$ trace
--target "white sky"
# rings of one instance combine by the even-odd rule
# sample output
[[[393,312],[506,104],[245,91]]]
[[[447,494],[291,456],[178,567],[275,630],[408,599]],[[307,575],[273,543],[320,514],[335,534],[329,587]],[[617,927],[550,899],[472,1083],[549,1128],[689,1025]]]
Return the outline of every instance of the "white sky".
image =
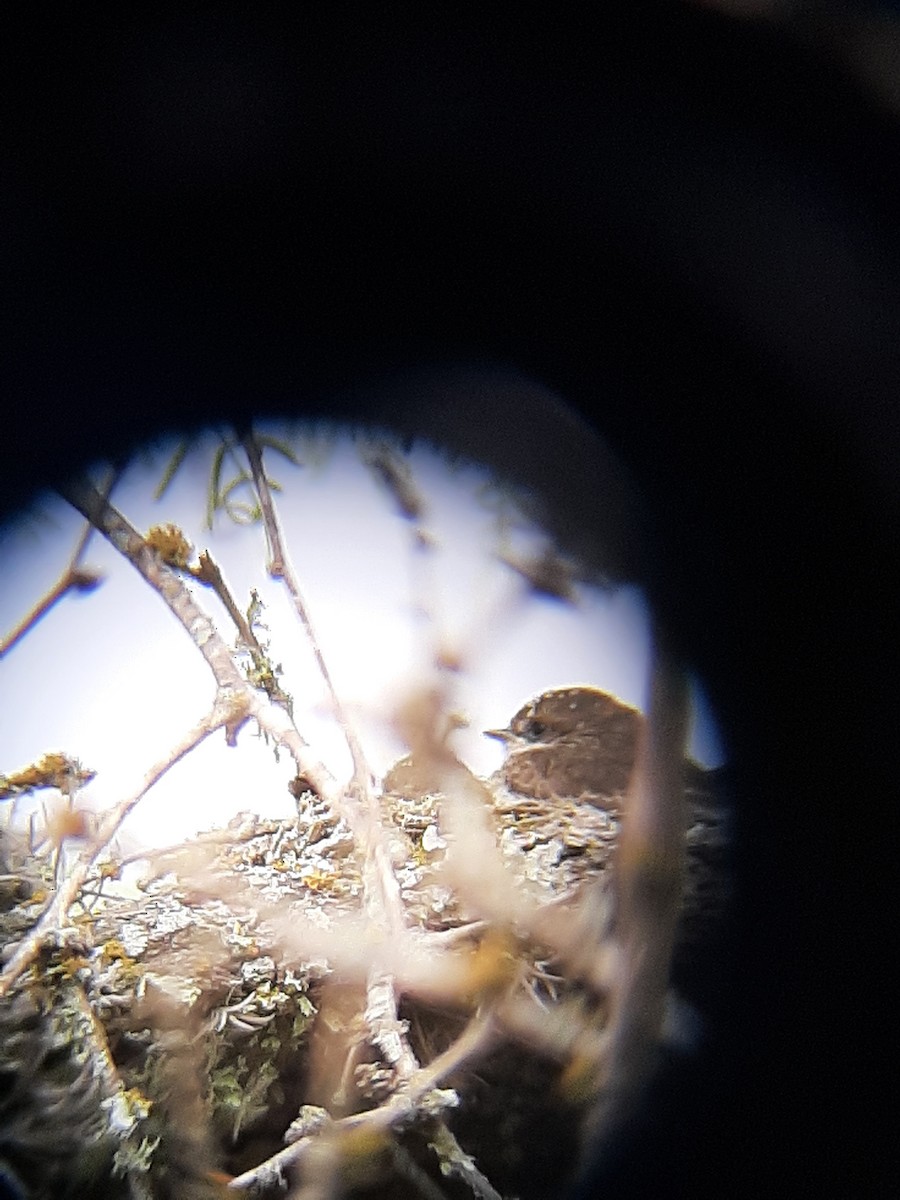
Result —
[[[525,596],[517,577],[494,556],[498,541],[496,514],[477,494],[490,477],[483,469],[454,467],[425,447],[414,448],[409,461],[428,506],[426,525],[436,540],[431,583],[423,590],[407,522],[399,518],[388,495],[363,465],[349,436],[342,436],[323,456],[321,439],[291,440],[305,464],[301,469],[267,450],[266,469],[285,489],[276,497],[286,542],[339,695],[357,721],[371,764],[380,773],[404,751],[389,729],[390,710],[411,685],[422,681],[435,631],[465,652],[466,670],[459,676],[457,704],[472,724],[457,736],[460,755],[480,774],[498,767],[502,748],[480,731],[505,724],[522,702],[550,687],[593,683],[644,708],[648,645],[646,610],[635,588],[606,593],[581,587],[578,608]],[[101,536],[94,533],[82,562],[105,572],[105,582],[91,594],[66,596],[0,662],[0,774],[9,773],[56,749],[76,757],[98,773],[80,796],[97,810],[136,790],[147,768],[163,757],[210,708],[216,687],[204,660],[161,599]],[[155,448],[151,461],[135,462],[118,484],[111,500],[139,530],[170,521],[216,560],[242,611],[255,587],[266,605],[273,661],[284,666],[283,686],[294,696],[294,718],[302,734],[338,778],[349,776],[347,748],[327,710],[325,692],[282,584],[267,577],[263,527],[235,525],[220,511],[211,533],[204,528],[206,491],[216,439],[212,434],[193,449],[161,502],[152,499],[172,446]],[[230,750],[220,732],[172,769],[130,816],[119,841],[123,852],[170,843],[249,809],[264,815],[289,816],[295,810],[286,786],[294,771],[286,753],[277,764],[272,751],[247,724]],[[0,530],[0,632],[9,632],[60,576],[83,527],[83,520],[58,497],[46,496],[35,511]],[[699,689],[695,688],[694,757],[713,766],[723,760],[720,741]],[[210,589],[191,582],[191,591],[230,645],[236,632]],[[416,599],[427,596],[436,620],[416,616]]]

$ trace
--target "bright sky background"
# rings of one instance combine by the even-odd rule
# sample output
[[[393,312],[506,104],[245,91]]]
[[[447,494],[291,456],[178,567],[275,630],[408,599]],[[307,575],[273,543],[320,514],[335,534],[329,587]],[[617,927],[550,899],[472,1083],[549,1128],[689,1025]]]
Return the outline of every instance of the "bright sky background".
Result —
[[[425,524],[436,540],[431,584],[423,591],[408,524],[399,517],[390,497],[360,460],[358,448],[346,433],[331,444],[299,426],[291,437],[302,468],[267,450],[267,471],[285,490],[275,496],[291,557],[339,694],[356,720],[373,769],[380,773],[404,751],[389,728],[392,708],[426,673],[434,631],[464,652],[467,668],[459,677],[457,704],[472,724],[458,734],[457,750],[478,774],[498,767],[502,748],[480,731],[505,724],[523,702],[549,687],[592,683],[644,708],[649,632],[641,594],[631,587],[608,593],[580,587],[578,607],[533,598],[497,556],[497,512],[478,493],[492,480],[483,468],[453,466],[425,446],[414,447],[408,461],[429,508]],[[0,663],[0,775],[60,749],[98,772],[81,794],[84,803],[99,810],[137,789],[146,770],[165,755],[211,706],[216,685],[202,657],[163,602],[99,534],[93,534],[82,563],[105,572],[105,582],[91,594],[65,596]],[[111,500],[141,532],[168,521],[180,526],[198,550],[209,549],[242,611],[255,587],[266,606],[273,661],[284,667],[283,687],[294,696],[294,718],[301,733],[339,779],[350,776],[349,758],[309,651],[282,584],[267,577],[263,526],[237,526],[220,510],[211,533],[204,526],[209,471],[217,440],[212,433],[192,450],[161,502],[152,496],[173,446],[164,444],[130,467],[117,485]],[[246,810],[287,817],[295,810],[286,786],[294,771],[286,752],[276,764],[273,752],[247,724],[230,750],[219,732],[172,769],[129,818],[118,843],[125,854],[142,845],[166,845]],[[83,519],[59,498],[47,495],[30,514],[0,530],[0,632],[9,632],[60,576],[83,528]],[[718,735],[698,687],[691,751],[698,760],[714,766],[724,758]],[[236,632],[211,590],[190,582],[191,591],[230,645]],[[425,594],[434,610],[433,624],[416,613],[416,599]]]

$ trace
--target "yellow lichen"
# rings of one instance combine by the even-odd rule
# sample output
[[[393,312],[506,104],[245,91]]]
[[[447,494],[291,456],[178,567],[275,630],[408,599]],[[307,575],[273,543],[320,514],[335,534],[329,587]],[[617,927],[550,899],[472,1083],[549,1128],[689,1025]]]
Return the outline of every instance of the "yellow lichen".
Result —
[[[193,547],[179,528],[172,524],[165,524],[151,527],[146,536],[145,540],[148,546],[155,550],[167,565],[180,569],[186,569],[190,558],[193,553]]]
[[[63,791],[70,792],[92,780],[96,773],[92,770],[83,768],[78,760],[59,752],[50,752],[45,754],[36,762],[10,774],[0,776],[0,800],[28,791],[46,788],[58,788]]]

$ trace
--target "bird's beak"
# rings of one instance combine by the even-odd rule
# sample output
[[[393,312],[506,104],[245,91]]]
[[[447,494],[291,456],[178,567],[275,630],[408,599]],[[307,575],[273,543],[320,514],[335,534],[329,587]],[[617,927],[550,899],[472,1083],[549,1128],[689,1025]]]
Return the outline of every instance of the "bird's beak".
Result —
[[[512,731],[508,729],[495,729],[483,731],[484,735],[508,744],[510,742],[515,740],[516,736]]]

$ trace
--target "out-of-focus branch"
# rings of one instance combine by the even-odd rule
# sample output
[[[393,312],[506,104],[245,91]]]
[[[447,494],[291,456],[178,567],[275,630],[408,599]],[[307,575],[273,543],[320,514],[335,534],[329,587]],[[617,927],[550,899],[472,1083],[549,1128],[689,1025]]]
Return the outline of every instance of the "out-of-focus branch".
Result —
[[[2,659],[53,606],[70,591],[81,593],[87,593],[95,589],[103,580],[103,573],[78,565],[94,527],[88,520],[84,528],[67,566],[58,580],[45,595],[25,616],[16,628],[8,635],[0,640],[0,659]]]
[[[103,580],[103,574],[91,569],[74,566],[70,564],[57,582],[27,614],[11,633],[0,641],[0,658],[4,657],[14,646],[58,601],[70,591],[86,593],[95,589]]]
[[[17,627],[5,638],[0,640],[0,659],[65,595],[70,591],[85,593],[92,591],[103,581],[102,573],[79,565],[94,529],[93,523],[88,519],[81,533],[66,568],[57,582],[23,619]],[[115,469],[109,472],[101,495],[107,499],[120,473]]]
[[[684,853],[685,819],[682,771],[688,720],[688,692],[685,671],[656,628],[649,711],[639,746],[635,772],[622,826],[616,862],[617,946],[608,1047],[599,1096],[587,1123],[593,1137],[608,1137],[631,1113],[645,1088],[660,1039],[674,938],[680,910]]]

